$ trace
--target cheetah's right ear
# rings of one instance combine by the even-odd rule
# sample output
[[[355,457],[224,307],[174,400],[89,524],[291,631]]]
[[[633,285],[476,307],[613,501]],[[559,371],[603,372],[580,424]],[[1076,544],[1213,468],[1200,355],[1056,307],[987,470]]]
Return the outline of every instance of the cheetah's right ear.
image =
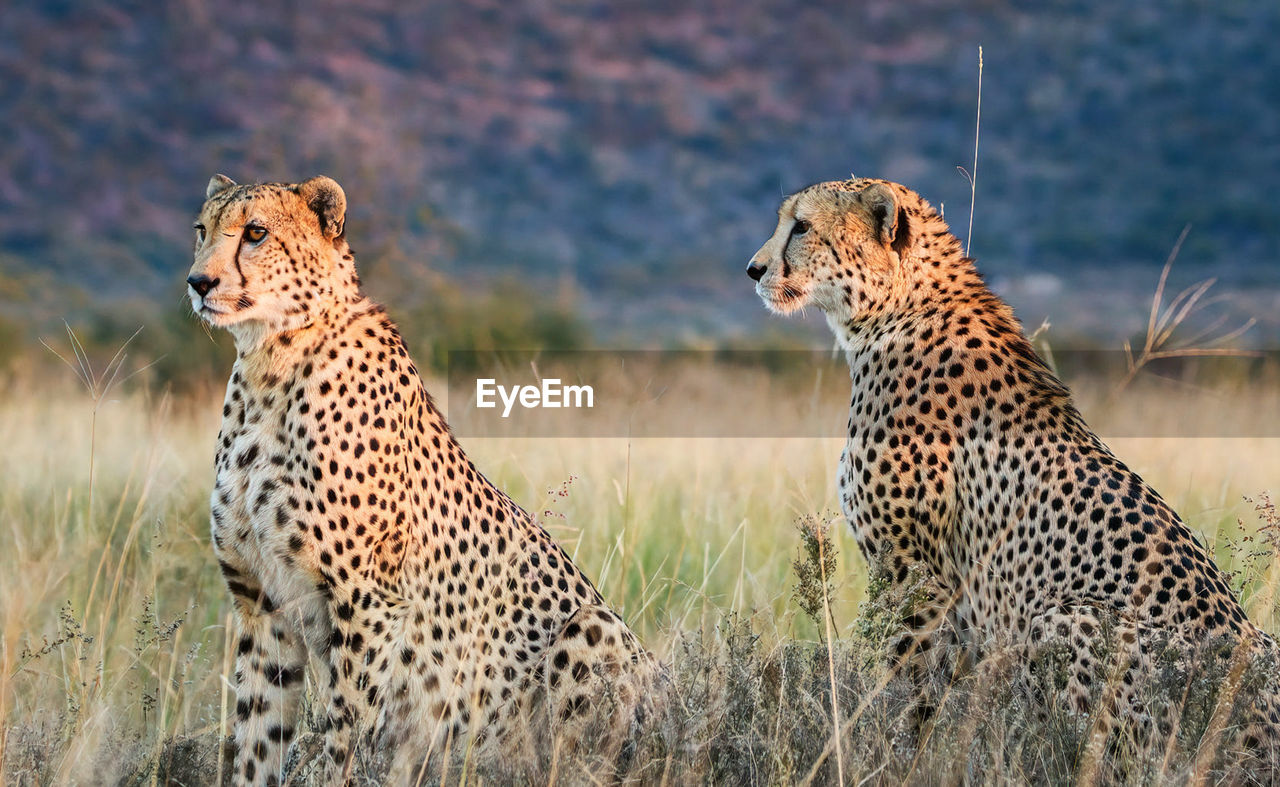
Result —
[[[881,243],[891,247],[900,256],[905,255],[912,245],[911,229],[908,216],[904,208],[899,205],[898,197],[888,185],[876,183],[859,192],[858,197],[870,214],[878,238]]]
[[[217,194],[227,189],[237,185],[232,179],[222,174],[216,174],[209,180],[206,190],[206,199],[211,198]]]
[[[334,240],[343,235],[346,207],[345,192],[337,182],[327,176],[317,176],[300,183],[296,188],[298,193],[319,218],[321,229],[327,239]]]

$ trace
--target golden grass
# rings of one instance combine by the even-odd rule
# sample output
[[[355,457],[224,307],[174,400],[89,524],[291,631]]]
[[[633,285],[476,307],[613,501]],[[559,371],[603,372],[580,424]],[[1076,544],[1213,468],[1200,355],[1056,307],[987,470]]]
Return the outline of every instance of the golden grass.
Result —
[[[0,757],[8,775],[27,773],[31,781],[101,783],[150,772],[170,739],[228,731],[229,607],[208,543],[207,501],[220,400],[217,390],[177,399],[128,389],[100,407],[92,440],[89,427],[93,402],[69,383],[29,380],[11,383],[0,395]],[[481,469],[538,516],[650,646],[666,658],[677,658],[680,639],[692,630],[713,637],[731,611],[746,617],[765,648],[784,649],[794,640],[815,640],[819,632],[791,603],[799,519],[837,511],[834,481],[841,440],[825,438],[492,438],[464,439],[464,446]],[[1124,438],[1109,440],[1118,454],[1166,496],[1231,570],[1246,560],[1235,546],[1251,536],[1259,521],[1246,497],[1272,489],[1280,475],[1280,437]],[[1104,424],[1137,417],[1174,425],[1187,417],[1186,403],[1160,389],[1128,389],[1118,401],[1086,397],[1085,412]],[[837,638],[850,635],[866,590],[866,571],[846,526],[831,529],[839,555],[832,609]],[[738,372],[746,378],[731,403],[718,408],[727,416],[816,407],[811,386],[788,398],[766,374]],[[1254,618],[1274,632],[1274,571],[1254,569],[1246,591]],[[1274,410],[1277,391],[1244,386],[1231,399]],[[89,511],[90,445],[95,446],[94,507]],[[844,404],[826,401],[838,424]]]

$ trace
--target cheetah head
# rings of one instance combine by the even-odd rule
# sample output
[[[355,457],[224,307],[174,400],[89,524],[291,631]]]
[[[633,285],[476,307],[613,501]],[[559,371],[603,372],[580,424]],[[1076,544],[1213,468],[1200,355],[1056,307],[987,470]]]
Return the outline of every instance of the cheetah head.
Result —
[[[220,174],[209,180],[204,207],[195,223],[195,258],[187,280],[189,297],[194,312],[211,325],[229,329],[239,342],[245,337],[258,338],[308,326],[320,313],[358,287],[344,233],[346,198],[340,185],[323,175],[297,184],[266,184],[240,185]]]
[[[746,272],[756,283],[756,291],[771,312],[789,314],[812,303],[834,318],[847,319],[889,302],[900,283],[899,269],[912,248],[914,235],[906,205],[921,200],[904,187],[883,180],[857,179],[816,184],[785,198],[778,212],[779,220],[773,236],[753,255]]]

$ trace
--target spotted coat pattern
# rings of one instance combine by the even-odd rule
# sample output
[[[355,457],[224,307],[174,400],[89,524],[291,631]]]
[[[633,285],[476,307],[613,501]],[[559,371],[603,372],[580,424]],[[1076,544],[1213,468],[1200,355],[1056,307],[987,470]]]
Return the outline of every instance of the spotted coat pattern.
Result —
[[[1111,667],[1099,663],[1088,643],[1110,630],[1123,665],[1109,701],[1117,715],[1139,713],[1132,686],[1156,640],[1190,648],[1215,641],[1243,643],[1243,651],[1275,653],[1271,640],[1248,621],[1222,573],[1172,508],[1093,433],[1073,404],[1069,392],[1033,350],[1008,306],[989,290],[939,214],[915,192],[886,180],[856,179],[813,185],[783,201],[776,231],[747,267],[767,308],[782,315],[811,304],[821,308],[849,360],[853,384],[846,448],[840,462],[839,493],[843,510],[872,569],[900,586],[922,576],[934,601],[907,621],[909,633],[894,645],[898,667],[918,665],[938,641],[958,640],[972,656],[1002,645],[1030,650],[1061,641],[1073,652],[1066,698],[1084,712]],[[1258,700],[1246,739],[1273,738],[1280,719],[1273,694]]]
[[[424,757],[476,739],[504,756],[527,753],[548,730],[566,730],[606,692],[616,699],[613,728],[625,732],[647,699],[649,682],[662,670],[568,556],[531,517],[482,475],[464,453],[431,400],[397,330],[381,308],[362,295],[344,230],[346,199],[338,184],[322,176],[297,184],[238,185],[219,175],[212,180],[196,226],[197,243],[188,292],[197,315],[234,335],[238,355],[225,396],[211,503],[213,548],[233,601],[238,629],[235,779],[244,784],[278,783],[299,725],[299,706],[309,659],[318,664],[327,781],[350,777],[352,745],[364,735],[395,751],[405,779]]]

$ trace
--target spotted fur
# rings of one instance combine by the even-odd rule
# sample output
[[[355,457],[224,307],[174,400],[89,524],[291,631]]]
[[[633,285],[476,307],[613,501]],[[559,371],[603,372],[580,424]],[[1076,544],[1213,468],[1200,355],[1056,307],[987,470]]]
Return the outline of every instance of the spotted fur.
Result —
[[[872,570],[899,586],[922,576],[934,601],[906,622],[910,633],[895,644],[893,659],[898,668],[918,668],[938,641],[957,641],[971,657],[1009,646],[1030,654],[1051,642],[1065,643],[1073,654],[1066,697],[1082,713],[1093,706],[1112,666],[1098,662],[1088,644],[1108,631],[1121,669],[1112,696],[1104,698],[1116,717],[1141,713],[1132,689],[1157,641],[1189,650],[1223,640],[1249,653],[1275,653],[1273,642],[1247,620],[1222,573],[1173,509],[1092,432],[1073,403],[1068,390],[1035,353],[1009,307],[988,289],[939,214],[916,193],[894,182],[854,179],[808,187],[783,201],[776,230],[747,267],[767,308],[782,315],[811,304],[821,308],[849,360],[853,384],[847,445],[840,463],[839,492],[843,511]],[[1274,740],[1280,719],[1274,694],[1264,693],[1251,711],[1247,741]]]
[[[392,751],[403,779],[428,755],[473,743],[504,757],[532,755],[552,733],[570,735],[606,693],[621,700],[610,707],[610,730],[625,734],[651,697],[648,688],[662,670],[545,529],[474,468],[437,410],[389,317],[362,294],[345,234],[345,196],[336,182],[322,176],[297,184],[237,185],[220,175],[211,181],[196,227],[197,241],[189,285],[192,307],[203,320],[232,332],[238,353],[225,398],[211,503],[213,546],[238,619],[235,779],[240,784],[269,784],[281,781],[289,745],[300,729],[299,708],[309,657],[319,663],[327,782],[349,775],[353,744],[364,736]]]

